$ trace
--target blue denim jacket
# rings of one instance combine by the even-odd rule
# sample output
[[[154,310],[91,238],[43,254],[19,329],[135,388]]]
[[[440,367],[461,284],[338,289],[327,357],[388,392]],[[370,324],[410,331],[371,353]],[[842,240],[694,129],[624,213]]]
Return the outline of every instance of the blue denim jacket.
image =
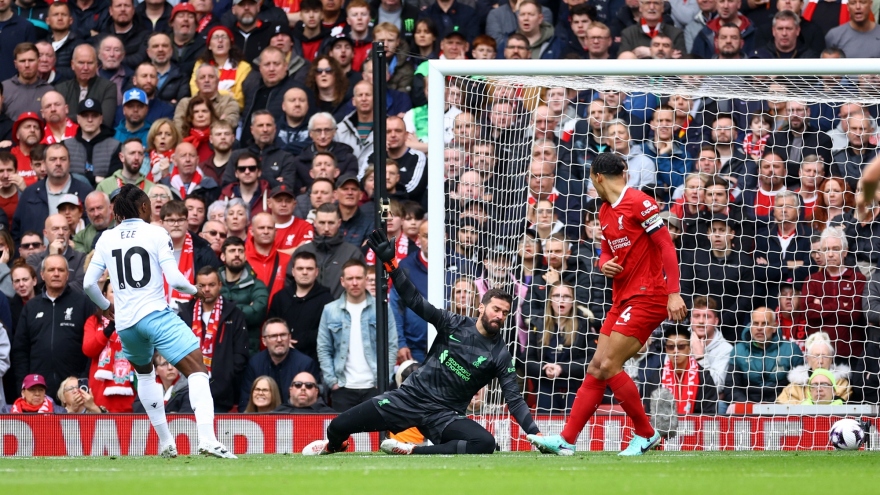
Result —
[[[345,375],[344,370],[349,350],[351,317],[346,308],[345,293],[341,297],[325,306],[320,321],[317,340],[317,352],[324,381],[327,387],[337,386],[345,388]],[[366,306],[361,315],[361,328],[365,355],[372,369],[374,381],[376,379],[377,368],[376,353],[376,310],[375,299],[368,294]],[[389,347],[389,371],[392,375],[397,356],[398,338],[397,328],[392,311],[388,311],[389,325],[388,331]],[[390,375],[382,379],[390,381]]]

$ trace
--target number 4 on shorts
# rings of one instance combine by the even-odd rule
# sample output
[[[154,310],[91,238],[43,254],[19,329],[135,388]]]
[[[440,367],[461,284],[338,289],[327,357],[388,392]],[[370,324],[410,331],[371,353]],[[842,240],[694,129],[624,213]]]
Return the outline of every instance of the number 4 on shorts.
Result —
[[[619,325],[621,322],[625,323],[629,321],[630,320],[632,315],[631,315],[630,311],[632,308],[632,306],[627,306],[624,310],[620,315],[618,322]]]

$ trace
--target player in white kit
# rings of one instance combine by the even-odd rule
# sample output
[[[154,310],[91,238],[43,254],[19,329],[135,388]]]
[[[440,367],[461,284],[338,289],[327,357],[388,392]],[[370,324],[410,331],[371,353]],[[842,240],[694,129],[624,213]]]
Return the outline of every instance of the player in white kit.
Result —
[[[85,275],[84,288],[88,296],[104,311],[104,315],[114,319],[125,357],[129,360],[137,373],[138,395],[159,438],[159,454],[163,457],[177,457],[175,440],[168,427],[164,409],[164,392],[161,384],[157,383],[152,358],[156,350],[188,378],[190,402],[195,414],[199,440],[199,453],[222,458],[237,458],[234,454],[217,440],[214,431],[214,406],[209,384],[209,379],[198,340],[191,329],[168,307],[163,280],[179,291],[201,297],[202,293],[180,273],[170,237],[164,229],[150,224],[151,213],[150,200],[142,190],[132,185],[124,185],[115,199],[113,209],[118,225],[104,232],[97,243],[93,257]],[[109,269],[110,278],[114,291],[116,311],[111,303],[102,295],[97,283],[105,269]]]

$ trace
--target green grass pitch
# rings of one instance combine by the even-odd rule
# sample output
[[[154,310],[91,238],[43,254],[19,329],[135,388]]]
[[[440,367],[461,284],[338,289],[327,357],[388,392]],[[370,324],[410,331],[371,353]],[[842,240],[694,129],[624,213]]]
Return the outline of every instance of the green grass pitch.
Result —
[[[613,453],[580,453],[570,457],[542,456],[536,453],[497,454],[489,456],[446,456],[402,457],[379,454],[341,454],[308,458],[300,455],[244,455],[238,461],[184,456],[169,461],[155,457],[134,458],[0,458],[0,493],[33,495],[66,493],[79,495],[112,494],[116,495],[267,494],[432,494],[620,494],[730,495],[735,494],[880,494],[880,454],[865,452],[782,452],[670,453],[656,452],[641,458],[620,459]]]

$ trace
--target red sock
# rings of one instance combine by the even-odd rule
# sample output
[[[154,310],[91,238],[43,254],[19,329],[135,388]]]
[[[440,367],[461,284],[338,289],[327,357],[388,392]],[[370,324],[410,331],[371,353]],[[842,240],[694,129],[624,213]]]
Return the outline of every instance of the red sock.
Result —
[[[589,374],[578,390],[570,415],[561,434],[562,438],[568,443],[573,444],[576,442],[579,435],[589,420],[594,414],[602,400],[606,387],[606,381],[601,381]]]
[[[638,390],[635,384],[629,375],[622,371],[607,381],[616,399],[629,417],[633,420],[636,435],[646,438],[651,438],[654,434],[654,430],[647,416]]]

